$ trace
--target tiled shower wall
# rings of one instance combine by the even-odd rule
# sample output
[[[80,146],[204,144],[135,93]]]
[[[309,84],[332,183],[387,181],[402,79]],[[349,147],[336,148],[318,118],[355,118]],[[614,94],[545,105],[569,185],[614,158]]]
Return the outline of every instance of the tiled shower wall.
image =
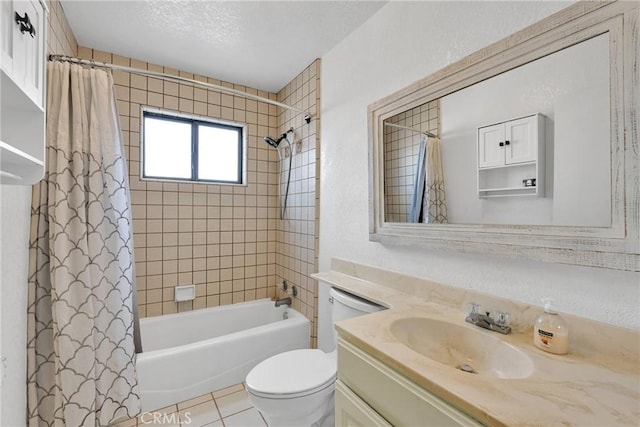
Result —
[[[294,301],[293,307],[304,314],[312,322],[312,346],[316,347],[317,331],[317,282],[309,276],[318,270],[317,253],[318,244],[319,186],[319,167],[320,119],[318,114],[320,90],[320,60],[317,59],[281,90],[278,94],[278,101],[311,113],[313,119],[308,125],[304,120],[304,115],[290,110],[279,109],[278,123],[280,135],[293,127],[295,132],[289,138],[293,148],[291,178],[285,220],[280,223],[277,247],[277,273],[280,296],[284,295],[281,286],[283,280],[297,287],[298,294]],[[285,195],[289,161],[288,157],[281,163],[280,194]]]
[[[421,138],[420,134],[412,131],[386,126],[384,130],[385,186],[385,220],[389,222],[408,222],[412,202],[415,177]],[[439,135],[440,121],[440,107],[439,100],[434,100],[389,118],[385,121]]]
[[[269,93],[80,46],[77,54],[82,58],[162,72],[229,87],[286,103],[313,113],[314,119],[307,125],[303,115],[260,102],[154,78],[114,71],[115,90],[129,168],[132,201],[139,312],[141,316],[154,316],[257,299],[277,295],[283,278],[300,290],[293,305],[313,322],[312,343],[315,344],[316,283],[308,276],[317,270],[317,182],[319,121],[316,114],[319,94],[319,59],[312,64],[277,94]],[[141,105],[183,113],[248,124],[247,151],[248,186],[239,186],[148,181],[140,179],[140,127]],[[296,128],[290,139],[294,147],[292,169],[286,220],[280,221],[279,182],[283,195],[288,171],[288,157],[281,163],[275,150],[262,141],[265,135],[276,137],[291,127]],[[174,286],[196,284],[196,299],[191,302],[174,303]]]
[[[48,23],[47,44],[47,50],[48,54],[59,54],[73,56],[77,54],[78,46],[77,42],[68,22],[61,5],[60,1],[50,1],[45,1],[49,11],[47,18]]]
[[[223,94],[213,91],[123,72],[113,72],[121,125],[128,158],[132,202],[139,316],[154,316],[269,297],[275,294],[277,237],[280,224],[277,199],[278,167],[278,154],[262,141],[263,135],[277,135],[278,108],[265,103]],[[183,113],[248,124],[247,163],[248,186],[149,181],[140,179],[140,123],[141,109],[144,105]],[[80,47],[78,53],[82,58],[162,72],[229,87],[273,99],[276,95],[92,49]],[[196,297],[194,301],[175,303],[174,286],[196,284]]]

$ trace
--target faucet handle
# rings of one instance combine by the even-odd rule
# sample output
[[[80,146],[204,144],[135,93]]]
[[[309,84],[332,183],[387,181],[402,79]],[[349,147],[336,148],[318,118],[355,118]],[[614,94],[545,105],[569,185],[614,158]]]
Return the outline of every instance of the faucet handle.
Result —
[[[471,302],[467,304],[467,317],[472,315],[476,315],[479,313],[480,305],[472,302]]]
[[[493,311],[491,318],[492,318],[496,325],[501,326],[508,326],[510,322],[510,317],[509,313],[497,311]]]

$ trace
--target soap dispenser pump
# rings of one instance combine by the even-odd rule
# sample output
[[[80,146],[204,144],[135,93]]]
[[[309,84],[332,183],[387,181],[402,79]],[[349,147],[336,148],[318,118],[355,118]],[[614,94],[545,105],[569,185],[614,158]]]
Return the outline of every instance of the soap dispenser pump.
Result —
[[[533,332],[533,339],[535,346],[547,352],[560,355],[568,353],[569,335],[568,327],[564,319],[554,310],[551,298],[543,299],[544,305],[544,313],[539,316],[534,323]]]

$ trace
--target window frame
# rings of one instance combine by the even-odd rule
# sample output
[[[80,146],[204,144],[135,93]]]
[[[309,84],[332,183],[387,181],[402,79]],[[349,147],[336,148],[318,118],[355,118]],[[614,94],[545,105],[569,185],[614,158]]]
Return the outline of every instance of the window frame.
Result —
[[[141,106],[140,123],[140,179],[147,181],[174,182],[181,183],[210,184],[240,186],[247,186],[246,172],[247,156],[247,125],[243,123],[232,122],[213,118],[182,113],[166,110]],[[191,128],[191,178],[182,178],[155,176],[145,176],[145,121],[147,117],[190,124]],[[198,159],[199,137],[198,132],[199,126],[212,127],[222,129],[232,129],[238,131],[238,180],[231,181],[204,179],[198,179]]]

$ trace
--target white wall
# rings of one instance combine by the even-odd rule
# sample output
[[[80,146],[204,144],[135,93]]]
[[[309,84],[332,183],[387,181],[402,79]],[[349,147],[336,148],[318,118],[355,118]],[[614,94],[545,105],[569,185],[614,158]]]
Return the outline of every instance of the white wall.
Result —
[[[369,104],[404,87],[473,52],[565,7],[570,3],[533,2],[391,2],[322,58],[320,233],[319,271],[329,271],[332,256],[432,279],[436,281],[537,305],[542,297],[553,296],[562,311],[614,324],[640,329],[640,283],[638,274],[625,272],[478,255],[469,255],[414,247],[384,245],[368,241],[368,153],[366,111]]]
[[[25,424],[26,397],[26,348],[28,249],[30,215],[31,187],[0,185],[0,352],[0,426],[19,426]]]

